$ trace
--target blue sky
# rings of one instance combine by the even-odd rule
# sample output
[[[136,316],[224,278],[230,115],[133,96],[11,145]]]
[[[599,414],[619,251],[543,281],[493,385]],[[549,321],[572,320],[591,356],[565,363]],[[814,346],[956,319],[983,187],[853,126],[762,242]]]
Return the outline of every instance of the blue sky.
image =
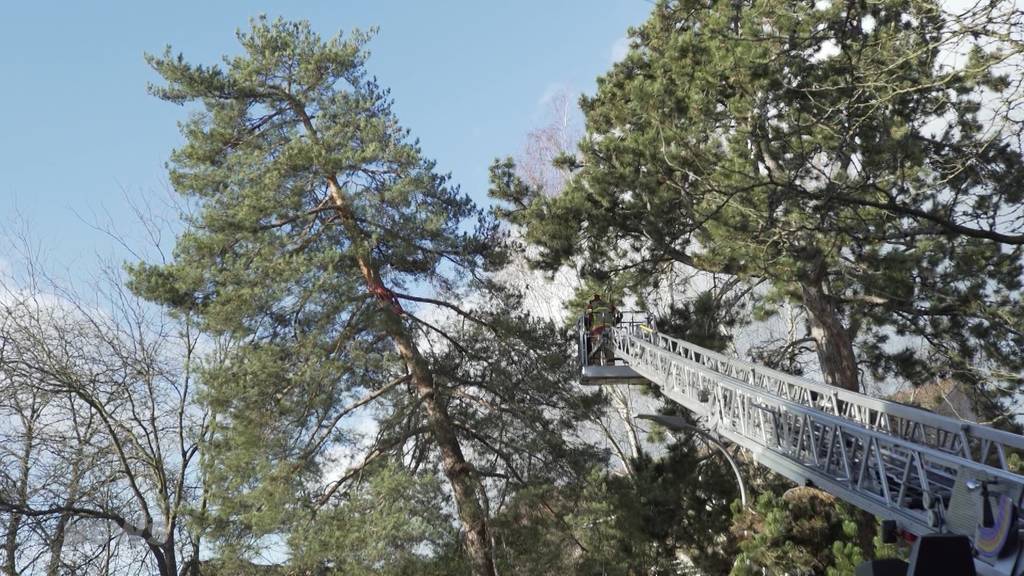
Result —
[[[52,265],[71,270],[91,269],[97,254],[112,255],[112,242],[89,224],[111,218],[123,229],[132,229],[125,196],[162,200],[167,195],[163,163],[180,140],[175,123],[184,117],[184,110],[146,95],[146,83],[157,80],[142,58],[145,52],[159,52],[168,44],[194,62],[216,63],[222,54],[238,52],[234,32],[256,14],[309,20],[323,36],[357,27],[379,26],[379,34],[371,44],[370,72],[392,89],[400,119],[420,139],[425,152],[477,199],[485,198],[487,167],[493,158],[519,152],[528,131],[544,122],[544,97],[559,89],[592,92],[596,76],[607,70],[629,27],[643,22],[652,7],[647,0],[599,0],[441,1],[199,2],[190,0],[169,2],[20,2],[6,4],[0,24],[0,61],[4,66],[0,105],[5,117],[0,137],[0,226],[9,226],[16,213],[29,224],[31,235],[43,246]]]

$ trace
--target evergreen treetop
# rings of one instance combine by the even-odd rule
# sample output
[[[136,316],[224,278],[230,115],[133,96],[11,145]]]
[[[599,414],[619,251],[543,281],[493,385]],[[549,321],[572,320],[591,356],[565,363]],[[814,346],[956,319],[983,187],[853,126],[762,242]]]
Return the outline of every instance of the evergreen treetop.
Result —
[[[1021,286],[1024,257],[1024,214],[1020,212],[1024,166],[1014,109],[1022,96],[1013,78],[1020,73],[1021,47],[1006,30],[1019,30],[1021,15],[1010,3],[994,2],[954,14],[932,0],[895,0],[867,4],[852,2],[699,2],[659,1],[649,20],[631,32],[629,54],[598,81],[597,94],[581,99],[588,127],[577,156],[560,160],[576,172],[564,194],[550,199],[516,180],[507,161],[493,166],[494,196],[504,202],[504,217],[527,228],[527,238],[542,249],[537,265],[550,268],[579,256],[595,276],[622,270],[632,275],[638,288],[658,283],[673,264],[735,278],[744,291],[755,285],[756,310],[769,317],[782,301],[802,306],[808,316],[807,338],[814,342],[826,382],[857,390],[867,374],[919,383],[947,375],[975,385],[993,408],[1003,391],[1021,385],[1024,368]]]

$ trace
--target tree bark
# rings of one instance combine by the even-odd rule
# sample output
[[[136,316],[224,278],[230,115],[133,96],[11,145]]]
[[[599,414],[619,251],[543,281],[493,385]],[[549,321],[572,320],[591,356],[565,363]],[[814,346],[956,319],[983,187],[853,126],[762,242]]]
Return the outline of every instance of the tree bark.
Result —
[[[632,462],[639,458],[642,452],[642,444],[640,440],[635,421],[635,413],[631,407],[627,395],[631,393],[627,387],[624,392],[623,387],[609,386],[607,387],[618,415],[624,426],[631,453],[629,460],[624,459],[623,464],[630,477],[636,477],[636,471]]]
[[[158,572],[160,576],[178,576],[177,571],[176,555],[174,535],[172,526],[165,540],[162,544],[150,543],[148,546],[158,568]]]
[[[423,402],[427,417],[428,428],[441,453],[444,473],[452,489],[458,514],[465,533],[465,547],[474,576],[496,576],[496,571],[493,562],[487,516],[482,506],[483,488],[471,465],[466,460],[446,406],[439,394],[430,368],[402,322],[386,292],[374,292],[382,312],[392,317],[386,324],[386,331],[394,343],[410,374],[414,389]],[[367,285],[372,290],[383,285],[377,269],[367,258],[360,256],[358,262]],[[344,215],[348,211],[337,185],[332,182],[331,189],[339,193],[334,198],[345,221],[355,223]]]
[[[466,461],[446,407],[438,394],[433,377],[424,359],[407,334],[395,332],[392,336],[401,355],[412,373],[412,382],[425,407],[429,427],[441,453],[444,473],[452,488],[459,516],[465,532],[465,546],[474,574],[478,576],[494,576],[496,572],[492,559],[487,517],[482,505],[483,487],[470,464]],[[382,306],[389,305],[382,301]]]
[[[811,336],[814,340],[822,373],[827,384],[856,392],[860,391],[859,380],[859,373],[853,348],[852,337],[848,328],[843,324],[840,313],[833,299],[825,290],[821,280],[802,283],[803,304],[809,313],[811,328]]]
[[[482,505],[484,494],[483,486],[470,464],[466,460],[446,406],[439,394],[431,370],[402,321],[401,317],[380,277],[379,269],[373,261],[367,243],[335,174],[325,172],[324,176],[333,206],[353,246],[359,268],[369,292],[377,299],[383,314],[390,316],[385,331],[394,343],[410,374],[413,386],[424,405],[429,430],[441,453],[444,473],[452,489],[457,511],[465,534],[465,548],[474,576],[496,576],[491,547],[487,515]],[[293,112],[301,119],[311,141],[318,147],[322,147],[317,130],[302,103],[288,94],[288,100]]]
[[[177,552],[175,546],[175,535],[174,533],[175,527],[169,524],[166,539],[162,547],[164,559],[164,564],[167,576],[178,576],[177,559]]]
[[[150,552],[157,566],[159,576],[176,576],[168,573],[161,546],[153,544],[148,544]]]
[[[60,513],[49,548],[50,555],[46,575],[51,576],[60,576],[62,556],[65,539],[66,529],[72,518],[70,510]],[[72,464],[71,475],[68,487],[68,494],[64,505],[69,508],[75,506],[78,495],[81,473],[81,461],[82,455],[79,451]]]
[[[37,416],[35,398],[32,398],[28,416],[22,416],[25,423],[25,436],[20,457],[16,502],[20,506],[26,506],[28,498],[28,487],[31,468],[31,458],[35,443],[34,440],[35,420]],[[9,519],[4,546],[4,573],[10,576],[18,575],[17,566],[18,534],[23,518],[22,514],[12,511]]]

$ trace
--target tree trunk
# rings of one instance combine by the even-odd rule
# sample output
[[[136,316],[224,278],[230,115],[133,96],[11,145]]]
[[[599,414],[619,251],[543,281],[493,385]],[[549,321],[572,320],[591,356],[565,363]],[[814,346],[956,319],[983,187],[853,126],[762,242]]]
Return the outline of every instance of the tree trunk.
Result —
[[[815,342],[819,362],[824,379],[827,384],[853,391],[859,391],[859,375],[850,332],[843,323],[838,310],[832,298],[824,289],[821,281],[802,283],[803,304],[809,313],[811,326],[811,335]]]
[[[482,484],[465,457],[446,406],[439,394],[430,368],[402,322],[401,317],[386,292],[377,292],[376,296],[383,313],[392,316],[386,324],[386,331],[393,341],[411,376],[411,381],[425,408],[429,430],[441,453],[444,473],[452,489],[458,514],[465,533],[465,546],[473,574],[477,576],[496,576],[496,571],[492,557],[487,515],[481,502],[485,496]],[[359,264],[368,287],[383,286],[376,268],[363,258],[359,258]]]
[[[433,377],[424,359],[407,334],[396,332],[392,336],[400,353],[410,370],[413,384],[425,407],[429,428],[441,452],[444,473],[452,488],[459,516],[465,532],[465,546],[475,576],[494,576],[496,572],[492,559],[487,516],[482,505],[483,487],[470,464],[466,461],[443,399],[439,397]]]
[[[19,474],[14,503],[20,506],[27,505],[29,477],[31,469],[31,457],[34,446],[34,427],[36,414],[35,398],[33,398],[31,409],[26,419],[23,415],[25,422],[25,437],[19,464]],[[6,536],[4,544],[4,573],[10,576],[18,575],[17,568],[18,534],[24,516],[16,512],[12,512],[8,523]]]
[[[49,548],[50,555],[46,575],[51,576],[60,576],[61,563],[66,530],[73,515],[69,512],[62,512],[59,517]],[[68,486],[68,494],[64,505],[69,508],[74,506],[78,495],[81,472],[81,453],[79,453],[72,464],[71,475]]]
[[[64,545],[66,529],[71,517],[70,513],[62,513],[59,518],[53,538],[51,540],[49,548],[50,555],[46,575],[49,576],[59,576],[62,562],[63,545]]]
[[[369,291],[379,302],[383,313],[392,316],[386,324],[386,332],[395,344],[411,376],[411,381],[425,408],[429,430],[441,453],[444,473],[452,488],[457,511],[465,534],[465,546],[473,574],[477,576],[496,576],[488,527],[488,518],[480,500],[485,496],[482,484],[463,454],[461,446],[443,399],[439,397],[432,372],[402,322],[400,313],[381,279],[378,267],[373,263],[369,247],[335,174],[323,173],[330,197],[353,246],[359,268]],[[292,110],[301,120],[312,142],[322,148],[318,133],[302,103],[293,98],[288,100]]]
[[[617,413],[624,426],[631,453],[629,461],[624,459],[623,464],[630,477],[636,477],[636,471],[633,462],[639,458],[643,449],[639,437],[635,420],[635,412],[631,406],[629,400],[630,389],[617,386],[607,386],[610,395]]]
[[[431,370],[403,324],[402,319],[380,277],[378,269],[368,256],[369,250],[361,250],[357,261],[370,293],[375,295],[383,313],[392,316],[386,324],[386,332],[393,341],[411,376],[412,383],[425,408],[429,430],[441,453],[444,473],[452,489],[457,511],[465,534],[465,548],[474,576],[496,576],[496,570],[493,561],[487,516],[481,501],[485,496],[482,484],[465,457],[447,409],[437,390]],[[333,176],[327,176],[328,185],[337,210],[354,244],[360,245],[365,243],[358,230],[354,218],[337,182]]]
[[[164,543],[160,544],[151,543],[148,545],[151,553],[158,567],[158,572],[160,576],[177,576],[176,556],[173,533],[171,528]]]
[[[164,564],[167,576],[178,576],[177,569],[177,556],[175,547],[174,526],[168,526],[168,533],[165,542],[162,546],[164,559]]]

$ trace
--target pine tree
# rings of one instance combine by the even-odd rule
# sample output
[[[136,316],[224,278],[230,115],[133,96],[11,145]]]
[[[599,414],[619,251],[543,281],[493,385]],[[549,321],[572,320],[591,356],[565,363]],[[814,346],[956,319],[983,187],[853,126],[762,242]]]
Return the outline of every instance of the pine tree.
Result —
[[[170,157],[170,181],[194,208],[169,264],[132,266],[134,289],[156,301],[197,314],[222,345],[203,370],[204,398],[215,418],[203,468],[211,493],[210,521],[223,555],[243,555],[265,536],[315,532],[318,513],[332,530],[352,525],[341,520],[365,507],[366,485],[393,486],[380,471],[405,466],[408,486],[423,486],[436,472],[444,477],[459,521],[469,570],[476,575],[494,574],[489,494],[586,470],[597,455],[572,436],[577,421],[592,410],[597,399],[573,393],[564,338],[555,327],[520,312],[518,295],[494,281],[491,273],[504,263],[504,238],[496,222],[438,173],[395,117],[389,95],[365,70],[367,33],[323,40],[306,24],[258,19],[239,38],[244,52],[218,66],[192,65],[169,50],[148,60],[166,83],[150,88],[160,99],[199,107],[181,127],[186,143]],[[301,548],[303,563],[335,565],[345,550],[326,550],[322,541]],[[387,522],[397,522],[394,538],[435,533],[399,527],[406,512],[396,507]],[[359,534],[348,534],[336,542],[358,542]]]
[[[736,510],[732,530],[740,551],[731,572],[734,576],[742,576],[763,573],[850,575],[864,559],[900,557],[901,553],[895,546],[882,544],[877,536],[877,521],[870,515],[834,498],[829,494],[813,488],[800,487],[789,490],[781,496],[767,492],[759,496],[750,510]]]
[[[551,268],[581,255],[595,276],[625,270],[642,282],[656,282],[668,264],[680,264],[756,286],[757,310],[769,316],[784,301],[804,307],[809,317],[807,338],[813,339],[825,381],[844,388],[858,390],[865,373],[920,383],[947,375],[972,384],[994,404],[1024,381],[1022,305],[1024,167],[1013,110],[1021,98],[1013,74],[1020,75],[1020,46],[1007,40],[1006,30],[1021,30],[1021,12],[1010,3],[994,1],[954,15],[932,0],[894,0],[869,4],[853,3],[660,1],[648,21],[631,32],[631,52],[598,81],[597,94],[582,100],[588,131],[577,156],[561,162],[577,171],[564,194],[549,199],[514,179],[510,162],[493,166],[494,196],[505,203],[504,217],[528,228],[528,238],[542,248],[538,264]],[[970,46],[961,59],[947,56]]]

